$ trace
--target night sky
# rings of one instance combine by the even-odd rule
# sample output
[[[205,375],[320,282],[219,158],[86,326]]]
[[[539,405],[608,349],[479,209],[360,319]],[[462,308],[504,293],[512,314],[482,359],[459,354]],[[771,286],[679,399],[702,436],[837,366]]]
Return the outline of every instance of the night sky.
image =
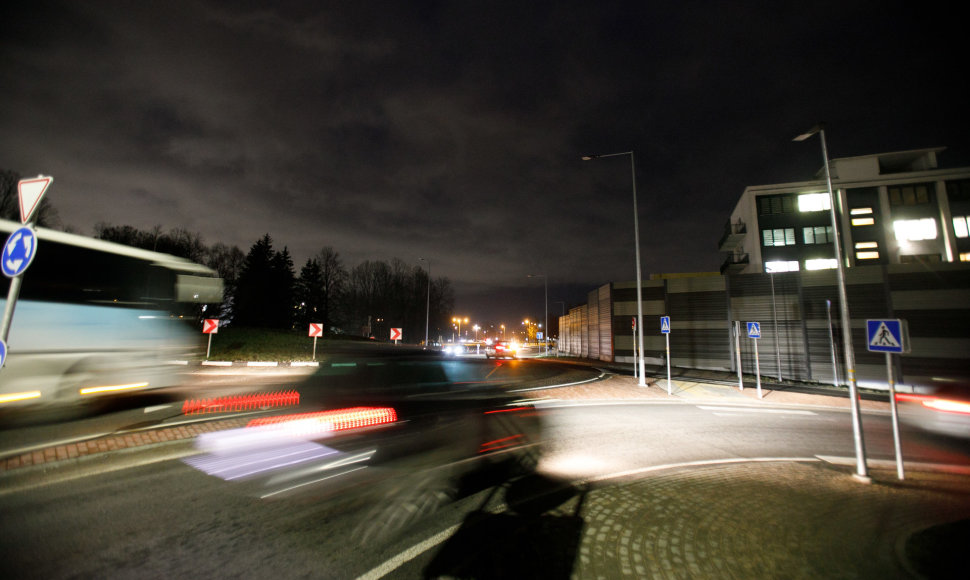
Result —
[[[333,246],[349,268],[365,260],[403,260],[449,278],[457,293],[457,314],[503,323],[543,313],[543,281],[528,274],[547,275],[551,316],[584,300],[586,292],[607,282],[635,279],[630,156],[581,161],[581,155],[635,151],[643,273],[717,271],[723,258],[715,248],[728,216],[746,185],[810,180],[823,165],[818,139],[795,144],[791,138],[824,120],[832,158],[946,145],[941,166],[968,166],[965,21],[938,5],[896,2],[623,2],[529,1],[355,2],[174,0],[165,2],[8,2],[0,11],[0,169],[56,178],[49,195],[64,225],[89,235],[97,222],[200,232],[206,244],[221,242],[247,250],[262,234],[270,233],[276,249],[289,248],[297,269],[323,246]]]

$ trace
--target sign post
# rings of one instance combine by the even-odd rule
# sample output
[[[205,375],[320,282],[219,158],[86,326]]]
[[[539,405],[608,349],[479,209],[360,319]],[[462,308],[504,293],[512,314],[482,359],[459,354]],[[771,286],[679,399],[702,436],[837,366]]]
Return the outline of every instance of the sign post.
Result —
[[[754,340],[756,371],[756,381],[758,398],[761,399],[763,397],[762,392],[760,373],[760,363],[758,349],[758,340],[761,336],[760,326],[760,322],[747,322],[747,327],[748,337]]]
[[[202,332],[208,335],[208,343],[206,359],[208,360],[210,355],[211,349],[212,335],[218,333],[219,323],[219,319],[204,319]]]
[[[315,361],[315,357],[317,341],[317,338],[321,336],[323,331],[322,327],[322,323],[309,323],[309,336],[313,338],[313,351],[312,360]]]
[[[867,323],[867,347],[870,352],[884,352],[885,356],[894,438],[898,480],[904,480],[904,470],[901,447],[901,443],[895,394],[894,374],[892,369],[891,354],[904,352],[906,344],[902,321],[898,319],[874,320],[869,319]]]
[[[633,377],[638,379],[637,363],[636,365],[637,357],[636,330],[636,317],[632,317],[632,326],[633,348],[634,361],[633,368]]]
[[[743,378],[741,361],[740,338],[740,321],[734,321],[734,333],[736,352],[738,379],[739,390],[743,391]]]
[[[672,395],[671,364],[671,358],[669,337],[671,329],[670,316],[663,316],[660,318],[661,324],[661,333],[665,335],[666,343],[667,381],[667,389],[668,395]]]
[[[52,177],[39,175],[37,178],[18,181],[18,193],[22,226],[7,238],[0,256],[0,267],[5,275],[11,279],[2,319],[0,319],[0,367],[2,369],[7,353],[7,343],[16,303],[22,284],[23,274],[33,261],[37,251],[37,235],[31,227],[31,223],[43,197],[53,181]]]

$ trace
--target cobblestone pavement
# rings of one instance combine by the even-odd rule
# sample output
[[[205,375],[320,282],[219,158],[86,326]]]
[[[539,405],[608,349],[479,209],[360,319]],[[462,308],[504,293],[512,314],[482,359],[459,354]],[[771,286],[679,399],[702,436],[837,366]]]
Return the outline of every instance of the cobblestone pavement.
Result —
[[[674,468],[622,479],[574,484],[565,495],[558,491],[559,504],[547,510],[517,510],[507,505],[472,515],[442,546],[396,570],[392,578],[434,577],[655,578],[723,579],[732,578],[964,578],[968,572],[961,558],[970,535],[970,475],[910,467],[904,481],[897,480],[893,465],[869,466],[870,484],[854,478],[852,465],[836,465],[819,460],[727,463]],[[594,399],[720,400],[748,404],[766,403],[849,407],[849,399],[763,389],[761,400],[754,389],[675,381],[668,396],[665,379],[650,379],[646,389],[630,377],[618,376],[603,382],[530,392],[536,398],[565,400]],[[889,412],[889,403],[862,401],[862,408]]]

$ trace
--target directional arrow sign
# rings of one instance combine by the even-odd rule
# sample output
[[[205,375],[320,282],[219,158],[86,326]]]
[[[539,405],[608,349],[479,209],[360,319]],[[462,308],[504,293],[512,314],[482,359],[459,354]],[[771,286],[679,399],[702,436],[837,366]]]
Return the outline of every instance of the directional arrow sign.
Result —
[[[390,328],[390,340],[394,341],[395,340],[402,340],[402,328]]]
[[[309,337],[314,337],[314,338],[322,336],[323,332],[322,323],[309,323]]]
[[[0,261],[3,273],[8,277],[13,278],[23,273],[34,259],[37,250],[36,235],[32,229],[26,226],[18,229],[11,233],[4,245]]]
[[[203,322],[203,328],[202,332],[205,334],[214,334],[218,332],[219,324],[219,319],[205,319]]]
[[[21,222],[26,224],[38,207],[40,202],[53,180],[53,178],[48,176],[39,176],[35,178],[20,180],[18,183],[18,189],[20,204]]]

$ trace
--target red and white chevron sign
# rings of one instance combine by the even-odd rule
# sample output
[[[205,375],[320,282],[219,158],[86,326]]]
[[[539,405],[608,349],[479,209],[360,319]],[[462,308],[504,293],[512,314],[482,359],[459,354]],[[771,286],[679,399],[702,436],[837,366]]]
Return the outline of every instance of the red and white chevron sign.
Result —
[[[205,334],[213,334],[218,332],[219,323],[219,319],[204,319],[203,324],[203,328],[202,332]]]
[[[318,337],[322,336],[323,332],[322,323],[309,323],[309,337]]]
[[[402,340],[402,328],[390,328],[390,340],[394,341],[398,340]]]

